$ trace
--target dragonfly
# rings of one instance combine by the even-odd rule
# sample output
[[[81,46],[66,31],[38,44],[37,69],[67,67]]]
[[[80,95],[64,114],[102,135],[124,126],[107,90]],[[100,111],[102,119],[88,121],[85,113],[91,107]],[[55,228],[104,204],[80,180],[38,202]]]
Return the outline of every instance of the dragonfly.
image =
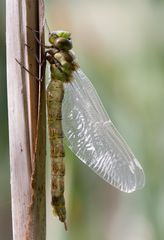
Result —
[[[51,183],[52,205],[54,212],[58,216],[60,221],[64,223],[66,229],[66,212],[64,194],[64,179],[65,171],[63,138],[66,137],[68,145],[75,155],[98,175],[107,182],[121,191],[129,193],[137,190],[143,188],[145,182],[144,171],[140,164],[133,154],[129,147],[112,122],[107,113],[94,87],[91,82],[80,68],[74,52],[72,50],[72,44],[71,33],[67,31],[54,31],[49,33],[49,44],[45,53],[47,62],[50,64],[50,69],[51,77],[46,90],[47,98],[48,127],[50,144],[51,166]]]

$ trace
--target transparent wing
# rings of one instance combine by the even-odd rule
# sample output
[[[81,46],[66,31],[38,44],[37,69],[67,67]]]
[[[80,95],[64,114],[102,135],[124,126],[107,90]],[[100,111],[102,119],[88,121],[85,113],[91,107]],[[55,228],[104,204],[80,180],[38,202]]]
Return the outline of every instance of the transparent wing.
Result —
[[[123,192],[132,192],[144,186],[144,173],[140,164],[114,126],[104,108],[92,84],[83,72],[79,68],[74,74],[72,83],[65,84],[65,94],[62,108],[63,116],[63,127],[64,133],[70,145],[70,149],[76,154],[78,158],[92,169],[96,173],[106,181]]]

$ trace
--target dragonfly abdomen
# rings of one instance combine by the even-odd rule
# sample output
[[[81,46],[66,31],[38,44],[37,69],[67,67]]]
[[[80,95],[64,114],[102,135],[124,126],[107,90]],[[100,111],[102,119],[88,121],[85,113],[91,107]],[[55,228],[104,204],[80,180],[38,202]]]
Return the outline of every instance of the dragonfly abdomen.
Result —
[[[51,184],[52,204],[54,212],[59,216],[60,221],[65,222],[66,216],[65,204],[64,195],[64,179],[65,171],[64,156],[65,156],[63,143],[62,118],[62,102],[64,95],[64,89],[62,81],[55,79],[52,78],[47,88],[47,101],[48,119],[49,137],[50,141],[51,163]]]

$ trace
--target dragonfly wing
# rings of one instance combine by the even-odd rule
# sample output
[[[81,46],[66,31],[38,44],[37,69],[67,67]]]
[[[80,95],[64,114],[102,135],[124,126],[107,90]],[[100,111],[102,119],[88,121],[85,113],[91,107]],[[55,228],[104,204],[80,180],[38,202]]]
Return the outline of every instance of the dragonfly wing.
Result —
[[[78,158],[92,169],[96,173],[106,181],[123,192],[132,192],[144,186],[144,173],[140,164],[114,126],[104,108],[92,84],[83,72],[79,69],[73,74],[73,80],[71,83],[65,84],[65,94],[62,108],[63,116],[63,130],[72,151],[76,154]]]

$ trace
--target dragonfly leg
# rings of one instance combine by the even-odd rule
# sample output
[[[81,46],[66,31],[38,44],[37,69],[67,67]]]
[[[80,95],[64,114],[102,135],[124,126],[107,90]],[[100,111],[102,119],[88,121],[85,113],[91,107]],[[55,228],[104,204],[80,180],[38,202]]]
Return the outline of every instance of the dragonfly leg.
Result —
[[[34,37],[38,44],[46,48],[51,48],[51,46],[44,45],[37,36],[36,33],[39,33],[39,31],[35,30],[28,26],[26,27],[33,33]]]
[[[32,72],[28,69],[20,62],[15,58],[16,62],[21,66],[21,68],[28,72],[31,76],[33,76],[36,80],[41,82],[42,81],[42,77],[41,79],[39,78]]]
[[[27,44],[25,43],[24,45],[31,51],[35,58],[38,64],[39,64],[42,68],[45,63],[46,58],[47,60],[47,55],[49,52],[49,50],[45,51],[43,55],[43,59],[44,60],[40,61],[35,53],[33,48]]]
[[[41,65],[43,63],[41,62],[40,61],[36,54],[35,53],[33,48],[27,44],[25,43],[24,45],[31,51],[35,58],[37,62],[37,63]]]

